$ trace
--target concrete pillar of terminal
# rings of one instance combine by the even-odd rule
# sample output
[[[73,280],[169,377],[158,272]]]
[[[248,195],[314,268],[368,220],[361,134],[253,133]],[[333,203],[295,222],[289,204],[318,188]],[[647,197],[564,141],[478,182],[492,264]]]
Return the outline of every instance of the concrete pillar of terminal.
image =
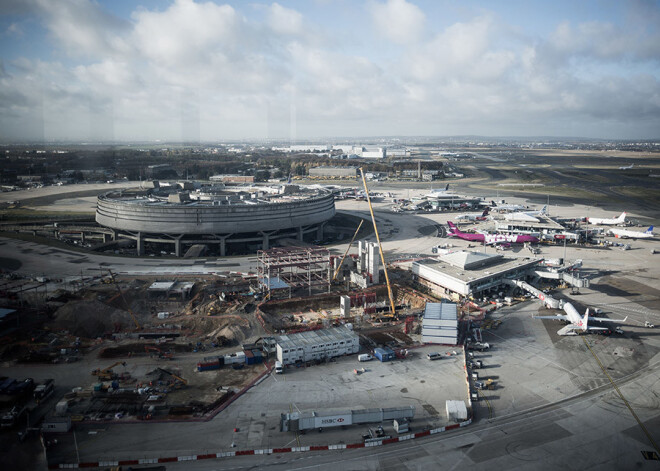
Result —
[[[220,256],[222,257],[226,256],[226,239],[232,235],[234,234],[227,234],[229,235],[221,236],[217,236],[220,240]]]
[[[81,239],[81,244],[84,244],[86,241],[86,237],[84,232],[82,232],[80,233]]]
[[[299,226],[297,230],[297,240],[299,241],[303,241],[303,227],[301,226]]]
[[[319,240],[323,240],[324,234],[324,229],[325,223],[323,223],[319,225],[317,229],[317,235],[316,239]]]
[[[112,229],[112,240],[114,241],[118,240],[118,231],[116,229]]]
[[[175,255],[176,257],[180,257],[182,256],[181,251],[181,240],[183,236],[184,235],[180,235],[176,237],[174,241],[175,249]]]
[[[136,247],[137,255],[141,257],[144,253],[144,240],[141,232],[138,232],[136,236]]]
[[[112,240],[114,240],[113,238],[113,234],[103,233],[103,243],[108,243]]]
[[[260,233],[263,235],[262,250],[268,250],[269,248],[269,237],[270,233],[262,232]]]
[[[54,235],[55,239],[60,239],[60,233],[57,229],[55,232],[54,230]]]

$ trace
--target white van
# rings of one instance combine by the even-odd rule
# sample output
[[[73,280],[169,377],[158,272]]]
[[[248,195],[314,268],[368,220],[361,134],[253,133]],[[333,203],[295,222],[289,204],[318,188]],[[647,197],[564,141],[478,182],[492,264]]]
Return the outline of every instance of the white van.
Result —
[[[369,361],[373,360],[373,356],[369,354],[362,354],[358,355],[358,361],[363,362]]]
[[[436,352],[430,352],[432,353],[428,353],[427,356],[428,360],[437,360],[442,358],[442,356],[440,353]]]
[[[280,361],[276,361],[275,364],[275,373],[278,374],[282,374],[284,370],[283,371],[283,366],[281,362]]]

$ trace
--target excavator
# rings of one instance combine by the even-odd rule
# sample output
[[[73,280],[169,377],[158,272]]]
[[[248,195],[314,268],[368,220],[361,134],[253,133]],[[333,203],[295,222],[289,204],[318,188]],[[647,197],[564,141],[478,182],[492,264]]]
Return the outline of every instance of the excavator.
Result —
[[[160,368],[157,369],[164,374],[173,378],[173,386],[174,388],[178,388],[184,386],[188,384],[187,380],[167,370]]]
[[[119,365],[126,366],[126,362],[122,361],[118,361],[106,368],[102,369],[97,368],[92,371],[91,374],[98,377],[99,381],[110,381],[116,378],[117,374],[113,372],[112,368]]]
[[[150,352],[152,352],[156,353],[160,359],[165,359],[172,360],[173,356],[172,352],[165,352],[158,348],[154,346],[145,345],[145,351],[148,353],[154,354]]]

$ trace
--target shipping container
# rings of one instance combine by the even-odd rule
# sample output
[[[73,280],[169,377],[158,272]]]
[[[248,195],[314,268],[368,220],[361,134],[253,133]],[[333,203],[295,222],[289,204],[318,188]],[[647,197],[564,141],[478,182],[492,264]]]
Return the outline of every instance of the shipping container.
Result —
[[[216,361],[208,362],[201,362],[197,364],[197,370],[200,372],[205,371],[216,370],[220,368],[220,363],[217,359]]]
[[[245,352],[245,362],[247,365],[251,365],[255,363],[255,358],[253,353],[249,350],[248,350],[246,351]]]
[[[374,356],[379,360],[382,362],[390,361],[397,357],[396,356],[394,352],[394,351],[389,348],[385,347],[386,348],[376,348],[374,351]]]

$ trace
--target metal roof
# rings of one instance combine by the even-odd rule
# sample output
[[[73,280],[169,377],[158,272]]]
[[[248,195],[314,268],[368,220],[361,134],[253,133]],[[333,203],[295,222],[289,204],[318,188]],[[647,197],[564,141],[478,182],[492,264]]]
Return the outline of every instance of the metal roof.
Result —
[[[313,331],[309,331],[280,336],[276,338],[279,345],[284,349],[288,349],[308,346],[322,344],[344,341],[352,341],[358,337],[352,330],[345,326],[331,328]]]
[[[455,321],[457,320],[457,305],[454,303],[427,303],[425,308],[424,319],[452,320]]]
[[[174,286],[176,282],[174,281],[165,281],[161,282],[155,282],[151,285],[149,286],[148,290],[161,291],[169,291]]]
[[[481,252],[467,251],[460,251],[447,254],[441,257],[441,260],[455,267],[465,269],[463,270],[471,269],[494,263],[502,258],[502,256],[497,254],[489,254]]]

